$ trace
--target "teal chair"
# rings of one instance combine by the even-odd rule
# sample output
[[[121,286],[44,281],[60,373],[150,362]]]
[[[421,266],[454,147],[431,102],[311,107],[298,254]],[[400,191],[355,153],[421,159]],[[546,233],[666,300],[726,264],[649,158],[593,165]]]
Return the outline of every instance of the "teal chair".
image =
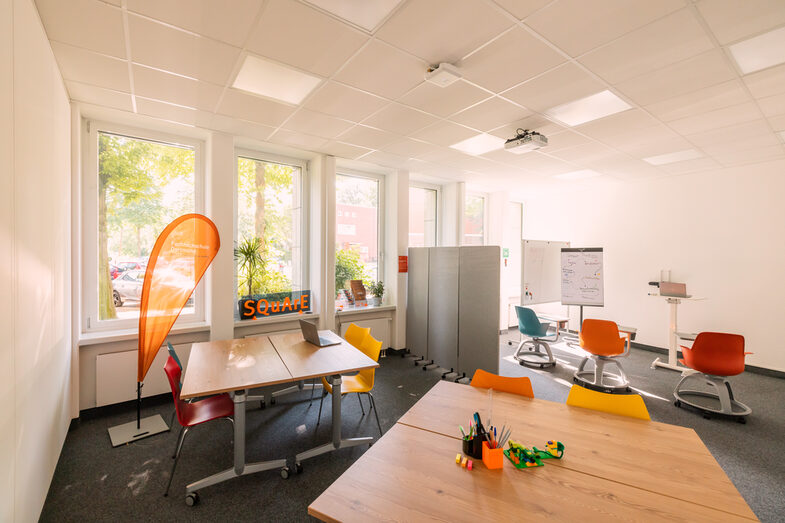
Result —
[[[514,355],[515,359],[522,365],[536,365],[542,368],[548,366],[555,366],[556,362],[554,358],[548,342],[558,340],[558,330],[553,338],[548,338],[549,323],[541,323],[536,314],[532,309],[519,306],[515,307],[518,320],[518,327],[521,334],[529,339],[522,338]]]

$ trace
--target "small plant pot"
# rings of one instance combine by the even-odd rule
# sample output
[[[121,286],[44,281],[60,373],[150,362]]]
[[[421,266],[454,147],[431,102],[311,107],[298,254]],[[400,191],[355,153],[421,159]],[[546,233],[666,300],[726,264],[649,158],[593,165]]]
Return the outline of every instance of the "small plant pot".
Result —
[[[488,469],[501,469],[503,466],[504,456],[502,448],[490,449],[487,441],[482,441],[482,461]]]
[[[374,296],[374,297],[371,298],[371,306],[377,307],[381,306],[382,300],[382,298]]]
[[[477,460],[482,459],[482,438],[479,436],[474,436],[472,439],[463,439],[463,453]]]

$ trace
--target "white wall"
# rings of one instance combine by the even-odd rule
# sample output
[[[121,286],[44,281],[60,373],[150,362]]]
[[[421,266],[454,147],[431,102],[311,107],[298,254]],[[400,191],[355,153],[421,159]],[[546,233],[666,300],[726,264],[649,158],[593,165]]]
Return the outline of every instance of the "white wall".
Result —
[[[0,5],[0,96],[0,146],[2,150],[0,170],[0,283],[5,299],[0,300],[0,331],[4,335],[0,346],[0,457],[0,520],[32,521],[39,517],[70,421],[71,326],[70,307],[70,108],[67,94],[32,0],[1,0]]]
[[[605,308],[585,308],[585,316],[604,318],[638,328],[637,342],[660,347],[667,347],[668,307],[662,298],[649,297],[647,281],[659,280],[660,269],[671,269],[671,281],[686,282],[689,294],[706,297],[706,301],[684,302],[679,307],[679,329],[689,331],[718,331],[742,334],[746,337],[747,350],[755,353],[747,357],[748,364],[785,372],[785,352],[782,348],[780,325],[785,317],[785,204],[785,161],[776,161],[747,166],[621,185],[614,189],[579,193],[551,199],[532,199],[524,205],[524,236],[529,239],[570,240],[573,247],[604,247]]]

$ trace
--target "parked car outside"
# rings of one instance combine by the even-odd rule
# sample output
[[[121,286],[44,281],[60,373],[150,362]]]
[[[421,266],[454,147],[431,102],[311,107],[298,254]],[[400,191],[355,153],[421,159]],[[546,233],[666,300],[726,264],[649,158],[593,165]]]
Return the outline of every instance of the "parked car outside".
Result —
[[[110,276],[113,281],[115,279],[124,271],[115,265],[111,264],[110,264],[109,269],[110,267]]]
[[[143,270],[129,270],[124,272],[116,279],[112,281],[113,289],[113,300],[116,307],[122,306],[126,300],[140,300],[145,273]]]

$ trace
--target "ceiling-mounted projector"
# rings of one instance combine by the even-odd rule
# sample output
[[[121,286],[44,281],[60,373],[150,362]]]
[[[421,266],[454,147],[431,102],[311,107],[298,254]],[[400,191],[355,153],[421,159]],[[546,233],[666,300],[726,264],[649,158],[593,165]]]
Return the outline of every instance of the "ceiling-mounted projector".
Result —
[[[504,146],[505,150],[515,154],[521,154],[547,146],[549,140],[545,136],[535,131],[520,129],[516,130],[516,136],[506,141]]]
[[[454,66],[448,63],[441,63],[428,69],[425,76],[425,80],[441,87],[445,87],[462,78],[460,71]]]

